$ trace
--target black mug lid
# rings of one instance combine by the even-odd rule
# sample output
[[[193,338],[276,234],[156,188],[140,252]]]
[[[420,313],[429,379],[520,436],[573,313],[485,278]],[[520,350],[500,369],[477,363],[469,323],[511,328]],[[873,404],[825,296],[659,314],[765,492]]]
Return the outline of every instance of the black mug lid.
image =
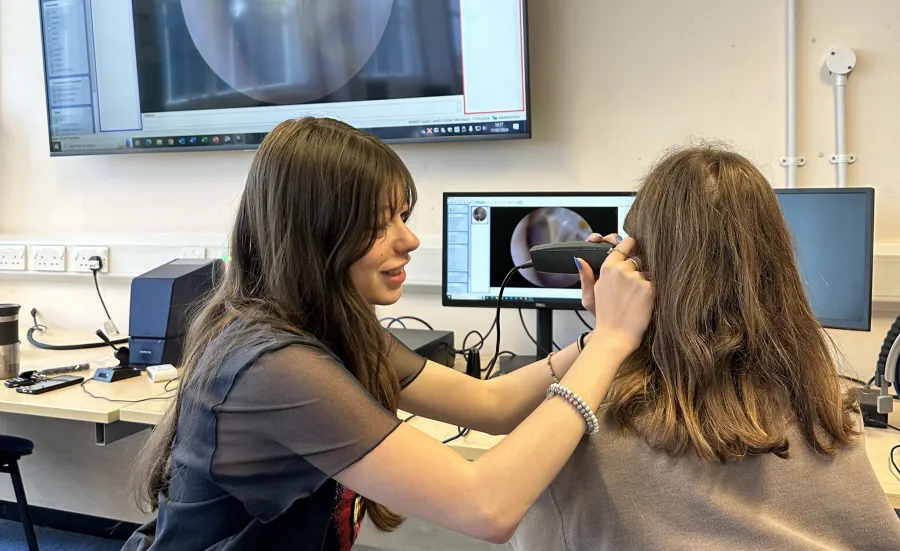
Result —
[[[5,304],[0,304],[0,317],[17,316],[19,313],[21,306],[17,304],[7,303]]]

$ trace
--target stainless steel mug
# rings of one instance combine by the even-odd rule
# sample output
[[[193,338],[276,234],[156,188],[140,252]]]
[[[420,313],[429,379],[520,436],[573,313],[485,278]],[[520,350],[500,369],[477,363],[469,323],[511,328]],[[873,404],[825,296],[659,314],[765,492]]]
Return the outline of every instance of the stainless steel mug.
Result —
[[[0,380],[9,379],[15,377],[19,374],[20,364],[20,359],[19,350],[20,346],[19,333],[19,317],[20,305],[16,304],[0,304]]]

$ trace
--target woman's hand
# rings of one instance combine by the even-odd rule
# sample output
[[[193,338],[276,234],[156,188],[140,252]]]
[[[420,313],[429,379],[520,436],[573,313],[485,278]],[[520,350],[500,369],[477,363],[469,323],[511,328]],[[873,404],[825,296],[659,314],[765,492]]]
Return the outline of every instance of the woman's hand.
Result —
[[[633,238],[626,238],[620,241],[618,235],[613,235],[602,237],[602,241],[617,243],[615,251],[607,256],[596,279],[589,265],[581,259],[575,259],[579,266],[584,306],[595,315],[596,321],[593,337],[625,347],[629,353],[637,349],[649,324],[654,302],[654,293],[653,286],[639,270],[640,261],[630,256],[636,244]]]

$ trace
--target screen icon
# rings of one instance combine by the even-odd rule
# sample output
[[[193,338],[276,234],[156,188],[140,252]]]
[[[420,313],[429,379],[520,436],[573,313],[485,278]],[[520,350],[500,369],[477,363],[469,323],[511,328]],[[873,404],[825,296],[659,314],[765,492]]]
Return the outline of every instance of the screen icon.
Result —
[[[519,130],[520,128],[520,124],[518,123],[513,123],[513,130]]]
[[[198,139],[197,137],[193,136],[189,138],[189,142],[191,145],[195,145],[197,143]]]
[[[454,126],[454,133],[459,133],[460,131],[460,127],[456,126],[455,128]]]
[[[220,142],[220,137],[218,136],[214,136],[212,139],[212,143],[215,144],[219,144]]]
[[[477,132],[481,132],[482,128],[481,126],[477,126],[475,127],[476,131]]]
[[[224,144],[225,143],[230,143],[232,138],[231,137],[230,135],[227,135],[223,137]]]
[[[426,134],[431,135],[433,134],[433,129],[430,127],[426,129]]]
[[[186,138],[182,137],[178,138],[178,144],[182,146],[185,145],[186,145]]]
[[[473,126],[469,126],[469,132],[473,132]]]
[[[444,133],[446,133],[446,129],[442,127],[441,130],[442,135]]]
[[[244,139],[243,135],[239,134],[235,136],[235,142],[238,143],[242,143]]]
[[[208,144],[209,140],[209,137],[207,136],[202,136],[200,139],[200,143],[204,145]]]
[[[161,138],[157,138],[156,141],[156,145],[159,146],[163,146],[164,144],[164,140]]]

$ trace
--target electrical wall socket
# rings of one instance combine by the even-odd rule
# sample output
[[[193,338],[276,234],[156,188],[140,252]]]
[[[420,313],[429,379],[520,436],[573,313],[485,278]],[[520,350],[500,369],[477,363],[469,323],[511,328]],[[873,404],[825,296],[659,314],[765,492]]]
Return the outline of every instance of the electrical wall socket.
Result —
[[[43,271],[64,272],[66,268],[66,246],[38,245],[31,247],[31,257],[32,261],[31,268],[36,271]]]
[[[181,249],[181,253],[180,258],[187,259],[206,259],[206,247],[185,247]]]
[[[26,249],[25,245],[16,245],[0,244],[0,270],[11,270],[24,271],[26,268]]]
[[[89,259],[94,256],[100,257],[102,261],[101,273],[106,273],[109,271],[108,252],[108,247],[77,246],[73,248],[72,254],[73,260],[70,271],[79,272],[91,272],[89,264]]]

